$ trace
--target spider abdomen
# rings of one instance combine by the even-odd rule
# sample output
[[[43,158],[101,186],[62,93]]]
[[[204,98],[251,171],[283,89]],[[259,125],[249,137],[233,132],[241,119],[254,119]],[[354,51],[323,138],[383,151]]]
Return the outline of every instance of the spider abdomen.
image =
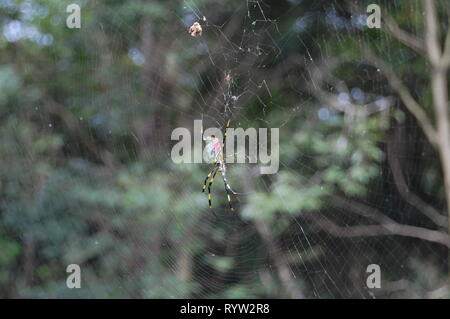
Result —
[[[217,163],[222,161],[222,148],[219,140],[217,139],[213,139],[213,140],[207,143],[205,147],[204,156],[205,162],[208,163]]]

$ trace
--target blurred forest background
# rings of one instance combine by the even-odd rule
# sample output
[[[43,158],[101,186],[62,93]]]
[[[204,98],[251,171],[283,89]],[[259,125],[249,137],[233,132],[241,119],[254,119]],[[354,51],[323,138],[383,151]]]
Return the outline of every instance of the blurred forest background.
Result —
[[[450,64],[450,8],[448,0],[376,1],[381,6],[381,28],[367,28],[367,6],[375,1],[273,0],[118,1],[0,0],[0,298],[248,298],[449,298],[450,131],[448,117],[448,68]],[[232,199],[237,211],[229,212],[221,179],[213,185],[213,210],[209,210],[201,185],[211,166],[204,164],[174,164],[170,157],[172,129],[180,127],[192,128],[194,119],[203,119],[205,127],[223,125],[231,115],[232,127],[280,128],[280,171],[272,175],[259,175],[258,164],[228,164],[228,182],[243,194]],[[66,288],[66,268],[70,264],[81,265],[81,289]],[[66,6],[73,2],[81,6],[81,29],[68,29]],[[381,265],[381,289],[367,288],[367,265]],[[194,21],[202,22],[202,37],[191,37],[187,31]]]

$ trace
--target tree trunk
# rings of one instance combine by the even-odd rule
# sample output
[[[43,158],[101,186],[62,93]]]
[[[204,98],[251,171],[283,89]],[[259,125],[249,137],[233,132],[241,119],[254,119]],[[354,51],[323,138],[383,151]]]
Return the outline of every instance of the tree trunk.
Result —
[[[431,83],[432,87],[433,100],[435,108],[435,112],[437,128],[438,142],[438,146],[443,173],[448,217],[448,231],[450,235],[450,129],[448,111],[448,107],[447,74],[446,70],[438,68],[433,70]],[[449,278],[450,276],[450,254],[449,256]]]
[[[432,66],[431,75],[431,83],[433,102],[435,113],[437,129],[437,145],[440,156],[440,160],[442,166],[448,215],[449,219],[448,230],[450,234],[450,128],[448,111],[448,88],[447,77],[448,65],[442,64],[446,54],[448,54],[447,49],[442,53],[439,37],[439,22],[434,1],[430,0],[423,0],[423,6],[425,10],[425,43],[429,62]],[[450,276],[450,255],[449,257],[449,278]]]

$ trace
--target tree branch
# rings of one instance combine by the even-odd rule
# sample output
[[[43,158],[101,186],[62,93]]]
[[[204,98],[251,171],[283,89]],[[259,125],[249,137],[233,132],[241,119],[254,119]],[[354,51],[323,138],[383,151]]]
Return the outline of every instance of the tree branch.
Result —
[[[332,70],[346,62],[346,59],[332,58],[325,63],[317,64],[311,64],[307,66],[307,70],[310,75],[311,80],[306,82],[305,84],[313,95],[320,101],[325,104],[332,107],[345,114],[346,119],[355,120],[360,120],[361,117],[366,117],[371,114],[382,111],[390,106],[392,98],[388,97],[385,98],[386,106],[382,107],[378,106],[376,101],[370,102],[363,105],[359,104],[355,104],[350,101],[343,102],[339,100],[339,96],[323,89],[323,83],[330,84],[340,92],[345,92],[350,94],[345,82],[332,75]],[[327,76],[328,81],[325,81],[325,76]]]
[[[423,0],[425,12],[425,32],[427,36],[427,48],[428,58],[432,66],[430,74],[431,80],[431,87],[437,127],[437,143],[440,156],[443,173],[448,214],[449,218],[449,232],[450,230],[450,128],[448,92],[447,68],[443,68],[446,58],[447,52],[448,42],[445,44],[446,48],[445,57],[441,56],[441,51],[439,41],[439,21],[437,17],[435,5],[434,1],[430,0]],[[447,41],[449,36],[447,34]]]
[[[351,212],[367,218],[380,224],[393,224],[397,223],[394,220],[383,214],[376,209],[363,204],[363,203],[358,202],[345,198],[338,196],[333,196],[332,199],[333,205],[339,208],[351,211]]]
[[[384,10],[382,16],[388,31],[388,32],[398,40],[413,50],[423,56],[425,53],[423,42],[423,40],[418,38],[404,30],[400,28],[393,18],[387,13],[387,10]]]
[[[314,217],[315,221],[319,228],[337,237],[363,237],[389,235],[397,235],[419,239],[443,245],[450,249],[450,237],[443,232],[431,230],[425,228],[400,224],[396,223],[391,224],[373,225],[347,226],[343,227],[336,224],[325,218],[319,219],[321,218]]]
[[[418,196],[412,192],[410,190],[407,184],[403,175],[402,170],[400,163],[398,159],[397,152],[398,143],[395,142],[395,139],[399,133],[395,132],[395,137],[389,139],[387,145],[387,150],[388,158],[391,169],[396,187],[401,196],[407,201],[410,205],[415,207],[437,225],[441,227],[447,227],[448,218],[439,213],[436,209],[429,205]]]
[[[368,48],[365,48],[364,52],[367,59],[372,63],[380,68],[383,72],[387,80],[391,86],[396,92],[399,96],[406,107],[414,116],[423,130],[427,138],[434,147],[438,146],[437,145],[437,133],[435,129],[422,107],[418,103],[411,95],[408,89],[402,82],[398,76],[378,57]]]
[[[446,238],[438,236],[438,233],[446,237],[449,243],[450,245],[450,236],[445,233],[424,228],[420,227],[406,225],[400,224],[395,221],[387,216],[376,209],[359,202],[337,196],[333,197],[333,204],[341,209],[345,209],[353,213],[363,216],[372,220],[380,224],[379,226],[387,227],[390,231],[394,232],[394,230],[400,232],[397,234],[412,237],[420,236],[419,238],[428,240],[435,237]],[[411,233],[409,235],[408,233],[414,231],[418,231],[419,235],[415,235]]]
[[[425,12],[425,40],[427,51],[428,56],[430,61],[434,66],[438,66],[440,64],[441,52],[439,41],[439,33],[438,20],[435,7],[433,0],[423,0],[423,5]]]
[[[276,270],[283,289],[291,298],[300,299],[304,298],[303,293],[298,288],[292,277],[290,267],[282,254],[277,240],[274,236],[269,223],[262,218],[259,217],[252,220],[258,233],[265,245]],[[244,169],[243,182],[246,192],[251,193],[255,192],[252,178],[249,169]]]
[[[387,9],[381,7],[383,21],[387,28],[386,29],[392,36],[416,52],[421,55],[425,55],[425,50],[423,40],[408,32],[401,28],[396,22],[389,14]],[[364,12],[362,7],[350,1],[346,1],[347,7],[352,14]]]
[[[363,216],[378,223],[373,225],[343,226],[338,225],[331,221],[327,218],[319,217],[313,214],[311,217],[321,229],[326,231],[336,236],[343,237],[356,237],[388,235],[397,235],[425,240],[443,245],[450,249],[450,236],[443,232],[420,227],[402,224],[398,223],[380,212],[376,209],[355,201],[335,196],[332,200],[333,205],[337,207],[358,215]]]
[[[441,59],[441,67],[444,69],[448,69],[450,66],[450,27],[447,31],[446,39],[445,41],[444,50]]]

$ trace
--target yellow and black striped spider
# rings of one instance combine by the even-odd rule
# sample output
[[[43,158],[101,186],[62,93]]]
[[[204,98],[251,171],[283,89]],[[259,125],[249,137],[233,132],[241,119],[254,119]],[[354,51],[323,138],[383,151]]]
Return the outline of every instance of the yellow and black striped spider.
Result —
[[[210,188],[218,171],[220,171],[223,179],[229,205],[231,211],[234,211],[231,201],[231,194],[235,195],[237,193],[232,190],[227,181],[226,176],[226,169],[224,151],[225,142],[227,131],[231,120],[228,120],[226,127],[224,131],[222,143],[220,143],[219,139],[213,135],[202,138],[206,141],[205,152],[205,158],[206,162],[215,165],[208,174],[205,179],[202,191],[204,193],[207,187],[208,192],[208,196],[209,208],[212,208],[211,201],[211,192]]]

